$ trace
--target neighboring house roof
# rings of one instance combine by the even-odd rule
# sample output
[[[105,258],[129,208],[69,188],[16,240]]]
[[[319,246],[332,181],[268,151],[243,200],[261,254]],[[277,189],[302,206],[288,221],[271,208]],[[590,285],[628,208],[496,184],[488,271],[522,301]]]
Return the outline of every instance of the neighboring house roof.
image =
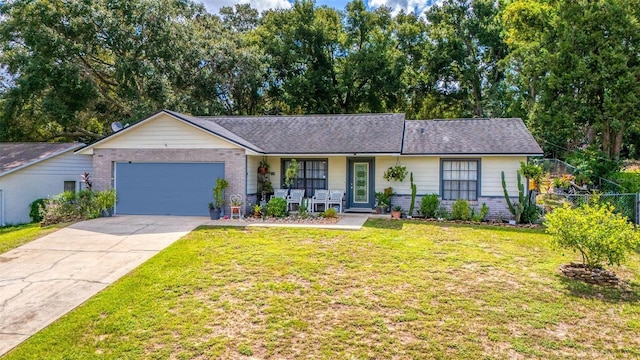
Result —
[[[33,142],[29,143],[0,143],[0,176],[3,176],[23,168],[78,148],[82,147],[85,144],[79,143],[42,143]]]
[[[409,120],[405,122],[403,154],[409,155],[452,154],[466,155],[471,154],[503,154],[540,155],[544,153],[520,118],[489,118],[487,119],[462,119],[440,120]]]
[[[225,116],[192,118],[188,119],[213,132],[220,126],[256,145],[268,154],[314,154],[347,153],[392,153],[399,154],[402,147],[402,135],[404,123],[404,114],[355,114],[351,115],[309,115],[287,116]]]

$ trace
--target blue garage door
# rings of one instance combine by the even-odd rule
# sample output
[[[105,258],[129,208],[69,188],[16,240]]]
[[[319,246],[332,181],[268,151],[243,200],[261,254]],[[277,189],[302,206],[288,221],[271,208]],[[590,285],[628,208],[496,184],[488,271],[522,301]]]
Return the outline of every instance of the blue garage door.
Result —
[[[118,200],[115,213],[122,214],[155,215],[189,215],[204,216],[208,215],[208,203],[212,201],[212,190],[218,177],[224,178],[224,163],[116,163],[115,175],[116,179],[115,184]]]

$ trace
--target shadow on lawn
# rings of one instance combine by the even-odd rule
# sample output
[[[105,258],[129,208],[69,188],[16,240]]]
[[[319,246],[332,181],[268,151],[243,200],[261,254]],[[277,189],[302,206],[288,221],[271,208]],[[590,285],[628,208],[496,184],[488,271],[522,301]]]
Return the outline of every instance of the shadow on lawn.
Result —
[[[556,276],[565,288],[569,295],[581,298],[590,299],[595,299],[613,303],[637,303],[640,299],[640,284],[632,283],[627,284],[626,288],[610,287],[595,285],[572,279],[557,273]]]
[[[466,222],[444,221],[433,220],[415,219],[402,221],[410,224],[430,226],[448,227],[471,228],[476,229],[497,231],[506,232],[524,232],[522,231],[537,233],[544,233],[545,229],[542,227],[523,227],[500,225],[484,222]]]
[[[363,227],[380,229],[397,230],[402,230],[404,222],[400,220],[382,219],[369,219],[364,223]]]

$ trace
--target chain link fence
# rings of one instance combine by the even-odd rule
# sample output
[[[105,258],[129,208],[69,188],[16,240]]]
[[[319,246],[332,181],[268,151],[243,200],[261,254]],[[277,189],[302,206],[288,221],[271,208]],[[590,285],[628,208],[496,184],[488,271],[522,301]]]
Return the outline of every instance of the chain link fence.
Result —
[[[532,162],[542,167],[543,173],[548,174],[553,178],[560,177],[565,174],[570,174],[575,176],[577,172],[577,168],[561,160],[545,158],[543,159],[538,159]],[[619,184],[607,179],[599,177],[596,183],[591,185],[590,187],[604,193],[620,193],[624,191]]]
[[[558,207],[562,207],[564,203],[568,203],[575,207],[592,201],[596,201],[601,204],[608,204],[613,206],[615,212],[625,216],[636,225],[640,224],[640,194],[599,194],[595,195],[591,194],[558,194],[544,193],[536,196],[536,202],[543,210],[543,215]]]

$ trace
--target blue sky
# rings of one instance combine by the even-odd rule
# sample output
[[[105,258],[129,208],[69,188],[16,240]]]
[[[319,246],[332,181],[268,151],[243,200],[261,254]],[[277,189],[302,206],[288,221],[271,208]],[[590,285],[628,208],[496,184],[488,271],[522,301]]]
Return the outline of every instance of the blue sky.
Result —
[[[239,2],[247,3],[251,3],[252,7],[262,11],[272,8],[288,8],[293,0],[194,0],[203,2],[210,13],[217,13],[220,7],[227,6],[231,6]],[[394,12],[398,12],[403,9],[408,12],[412,11],[418,13],[422,13],[427,7],[442,0],[364,0],[366,5],[370,8],[376,8],[384,5],[390,7]],[[345,8],[348,0],[316,0],[316,5],[326,5],[341,10]]]

